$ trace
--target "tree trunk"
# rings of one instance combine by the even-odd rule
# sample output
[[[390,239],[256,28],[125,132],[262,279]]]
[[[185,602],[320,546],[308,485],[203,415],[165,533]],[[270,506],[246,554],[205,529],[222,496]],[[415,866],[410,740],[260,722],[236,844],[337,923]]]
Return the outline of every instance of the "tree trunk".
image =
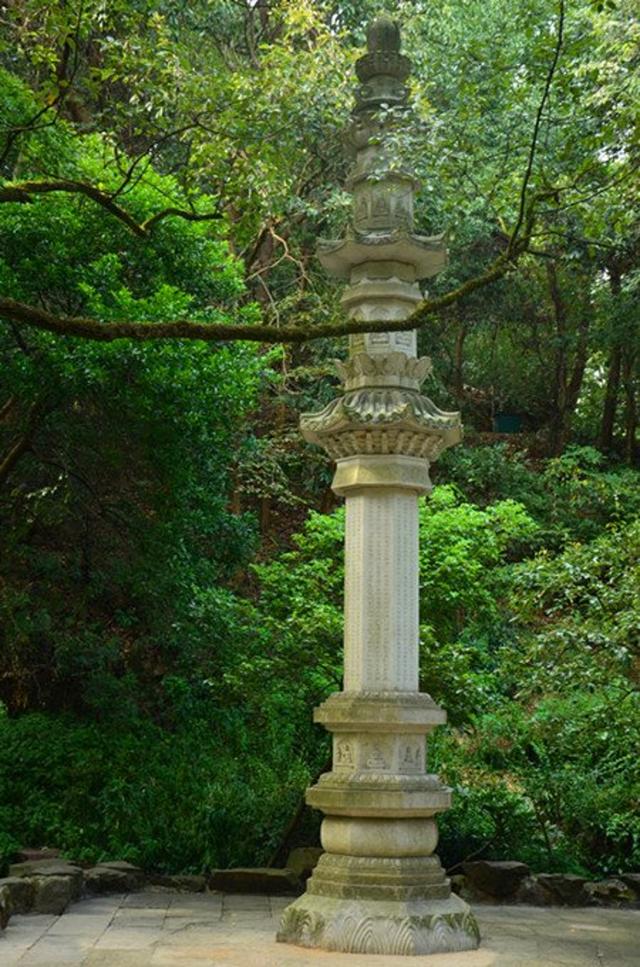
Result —
[[[268,494],[261,497],[260,504],[260,532],[263,539],[268,535],[271,525],[271,519],[272,499]]]
[[[573,419],[582,387],[588,355],[588,338],[591,326],[592,306],[589,298],[580,309],[580,316],[576,327],[573,359],[569,359],[569,329],[566,302],[561,292],[555,264],[549,263],[548,268],[549,288],[554,310],[557,338],[554,397],[555,409],[555,420],[551,430],[552,452],[558,454],[562,452],[569,439]]]
[[[637,413],[636,390],[634,376],[634,369],[635,355],[630,349],[624,356],[622,362],[622,379],[625,396],[625,457],[629,464],[635,463],[636,449]]]
[[[457,318],[457,323],[454,350],[453,391],[457,401],[460,405],[464,398],[464,345],[468,331],[458,307]]]
[[[14,444],[0,460],[0,487],[4,484],[22,457],[30,450],[33,439],[40,425],[42,419],[46,414],[46,409],[42,401],[36,401],[30,407],[27,416],[25,429]]]
[[[622,354],[622,348],[619,342],[613,342],[610,352],[606,386],[602,412],[599,440],[599,449],[604,452],[612,451],[615,421],[620,385]],[[621,273],[618,264],[609,264],[610,291],[614,299],[621,293]]]
[[[547,265],[547,274],[550,296],[554,311],[554,316],[556,335],[555,363],[554,368],[554,385],[552,391],[553,409],[552,424],[550,428],[550,447],[553,454],[560,454],[564,448],[566,437],[565,415],[566,405],[567,361],[566,306],[560,290],[555,262],[549,261]]]
[[[602,414],[599,441],[599,449],[604,452],[612,451],[614,427],[619,394],[621,370],[621,348],[618,344],[611,347]]]

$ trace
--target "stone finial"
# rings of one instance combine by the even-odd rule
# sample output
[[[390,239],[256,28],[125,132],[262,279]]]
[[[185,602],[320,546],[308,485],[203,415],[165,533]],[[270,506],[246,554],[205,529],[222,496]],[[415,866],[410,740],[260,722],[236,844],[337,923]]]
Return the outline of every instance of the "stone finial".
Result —
[[[374,20],[369,26],[367,30],[367,48],[370,53],[374,53],[384,51],[389,51],[399,53],[400,49],[400,31],[398,23],[390,17],[383,15]]]
[[[401,42],[399,25],[392,19],[385,16],[374,20],[367,31],[367,53],[356,62],[356,72],[359,79],[365,87],[359,91],[356,112],[378,107],[384,97],[394,101],[405,101],[408,92],[402,85],[411,72],[411,61],[400,53]],[[366,86],[373,81],[373,88],[369,91]]]
[[[400,52],[400,29],[391,17],[378,17],[367,32],[367,51],[356,63],[356,72],[360,82],[346,139],[354,161],[345,186],[352,192],[352,219],[343,239],[318,240],[317,253],[324,267],[329,273],[350,282],[343,296],[343,305],[350,318],[394,321],[407,319],[423,297],[416,282],[434,275],[446,265],[446,249],[442,236],[424,236],[414,233],[414,194],[418,185],[410,164],[401,155],[402,131],[409,131],[413,123],[409,102],[409,89],[405,83],[411,71],[411,61]],[[399,350],[415,356],[415,334],[394,333],[365,340],[379,352]],[[364,348],[360,339],[357,346],[351,341],[354,351]]]

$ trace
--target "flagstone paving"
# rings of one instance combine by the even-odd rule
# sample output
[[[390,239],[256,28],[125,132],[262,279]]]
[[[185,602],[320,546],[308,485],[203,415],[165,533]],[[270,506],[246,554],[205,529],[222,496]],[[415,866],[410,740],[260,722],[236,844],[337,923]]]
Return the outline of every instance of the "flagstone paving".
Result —
[[[274,936],[280,913],[291,899],[281,897],[211,894],[142,893],[89,899],[76,903],[61,917],[36,915],[14,916],[0,939],[0,967],[211,967],[402,967],[544,967],[640,967],[640,912],[611,909],[587,909],[481,906],[476,908],[483,938],[479,951],[407,958],[391,956],[339,954],[274,943]]]

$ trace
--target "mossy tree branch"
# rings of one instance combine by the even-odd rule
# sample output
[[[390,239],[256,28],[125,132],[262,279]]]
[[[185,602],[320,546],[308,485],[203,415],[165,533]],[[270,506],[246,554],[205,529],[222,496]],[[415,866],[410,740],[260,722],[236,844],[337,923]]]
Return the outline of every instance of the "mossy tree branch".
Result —
[[[521,244],[516,255],[509,259],[501,254],[485,272],[469,280],[444,295],[424,300],[408,319],[400,321],[382,321],[346,320],[342,323],[321,325],[312,327],[233,324],[193,322],[181,319],[167,322],[119,322],[103,323],[95,319],[79,317],[57,316],[43,309],[6,298],[0,298],[0,316],[19,326],[28,326],[62,335],[104,342],[112,342],[118,339],[127,339],[140,342],[164,339],[198,340],[210,342],[241,340],[268,343],[284,343],[299,344],[322,338],[335,337],[356,333],[411,330],[424,325],[431,314],[448,306],[504,276],[516,263],[519,254],[526,250],[526,245]]]

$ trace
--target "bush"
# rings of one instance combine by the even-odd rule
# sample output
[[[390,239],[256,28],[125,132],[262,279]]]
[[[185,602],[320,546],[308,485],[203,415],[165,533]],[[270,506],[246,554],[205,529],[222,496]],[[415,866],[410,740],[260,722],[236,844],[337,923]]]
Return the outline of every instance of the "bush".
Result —
[[[242,717],[214,728],[210,722],[196,720],[172,733],[143,720],[133,729],[82,723],[70,717],[31,713],[12,721],[4,714],[0,720],[0,786],[3,792],[3,835],[0,846],[5,857],[20,844],[57,846],[69,857],[92,862],[117,858],[127,859],[150,870],[199,872],[207,868],[265,863],[296,806],[301,788],[308,782],[309,774],[285,742],[279,747],[248,731]]]
[[[484,857],[521,859],[537,870],[611,874],[636,868],[640,862],[640,814],[637,807],[640,791],[636,765],[636,751],[640,737],[639,703],[636,696],[613,686],[596,695],[577,691],[567,697],[544,697],[531,709],[512,703],[491,714],[476,717],[471,730],[442,737],[437,745],[440,764],[445,778],[455,786],[454,808],[441,819],[445,855],[456,858],[480,851]]]
[[[600,452],[589,446],[571,446],[560,456],[543,461],[534,461],[514,446],[502,443],[453,449],[445,452],[438,466],[438,473],[454,484],[465,497],[483,506],[509,498],[520,502],[539,525],[531,551],[543,546],[556,551],[569,541],[594,539],[607,524],[632,520],[640,516],[640,491],[637,471],[605,460]]]

